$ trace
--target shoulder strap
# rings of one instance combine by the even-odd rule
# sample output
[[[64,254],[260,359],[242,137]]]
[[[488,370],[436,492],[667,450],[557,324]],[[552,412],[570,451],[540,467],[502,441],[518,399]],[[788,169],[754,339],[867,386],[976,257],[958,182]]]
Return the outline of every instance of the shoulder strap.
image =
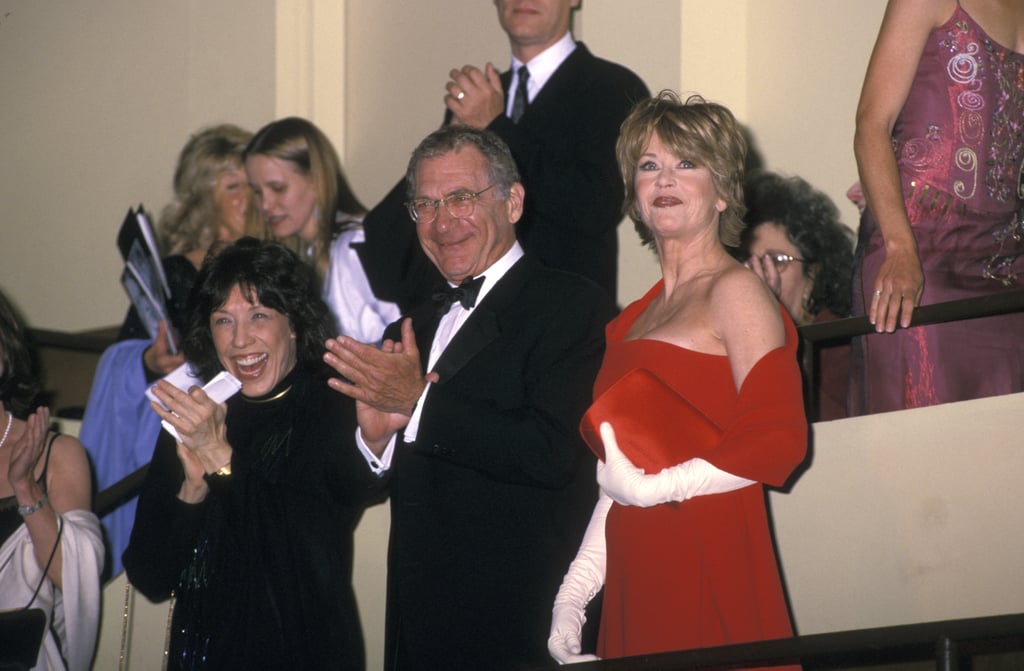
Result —
[[[39,479],[39,483],[45,494],[47,491],[47,480],[46,478],[52,447],[55,441],[61,434],[58,432],[49,432],[50,439],[47,445],[44,462],[44,467]]]

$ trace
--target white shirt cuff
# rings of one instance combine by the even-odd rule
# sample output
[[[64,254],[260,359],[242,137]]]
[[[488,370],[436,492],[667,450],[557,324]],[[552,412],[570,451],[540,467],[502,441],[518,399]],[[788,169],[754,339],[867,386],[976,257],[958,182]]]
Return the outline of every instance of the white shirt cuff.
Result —
[[[391,468],[391,462],[393,457],[396,441],[396,434],[391,437],[381,457],[377,457],[367,446],[361,434],[361,431],[358,427],[355,434],[356,444],[372,472],[376,475],[380,476]]]

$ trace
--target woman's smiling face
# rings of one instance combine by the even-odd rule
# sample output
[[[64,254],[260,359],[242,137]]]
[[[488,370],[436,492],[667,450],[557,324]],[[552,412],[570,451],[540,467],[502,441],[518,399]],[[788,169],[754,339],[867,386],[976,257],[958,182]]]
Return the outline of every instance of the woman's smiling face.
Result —
[[[637,205],[641,220],[652,232],[657,239],[680,237],[686,239],[699,234],[711,234],[717,236],[719,216],[726,208],[725,200],[718,194],[709,168],[691,160],[676,156],[664,143],[658,135],[654,133],[639,158],[634,181]]]
[[[287,316],[273,309],[261,305],[255,293],[248,297],[237,284],[232,289],[225,303],[213,311],[210,317],[210,326],[214,344],[219,359],[224,368],[242,382],[242,394],[249,397],[258,397],[270,392],[295,366],[297,358],[296,339]]]

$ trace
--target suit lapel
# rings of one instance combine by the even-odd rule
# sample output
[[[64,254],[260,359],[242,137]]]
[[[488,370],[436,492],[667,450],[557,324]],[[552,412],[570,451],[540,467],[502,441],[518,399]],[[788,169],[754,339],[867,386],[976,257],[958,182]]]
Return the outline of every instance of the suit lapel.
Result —
[[[503,313],[506,307],[518,294],[530,272],[534,262],[530,257],[523,257],[508,271],[488,293],[474,310],[449,344],[433,369],[440,375],[439,385],[450,379],[490,343],[500,336],[502,331],[499,315]]]
[[[485,308],[481,305],[473,310],[471,315],[459,330],[438,360],[434,370],[439,376],[439,383],[443,384],[453,376],[477,354],[500,334],[497,316],[494,312]]]

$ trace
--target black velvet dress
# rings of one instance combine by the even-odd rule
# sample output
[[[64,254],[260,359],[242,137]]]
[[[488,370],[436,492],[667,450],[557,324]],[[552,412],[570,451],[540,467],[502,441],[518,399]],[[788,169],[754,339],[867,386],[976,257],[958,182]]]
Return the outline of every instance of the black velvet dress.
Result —
[[[171,436],[161,431],[140,500],[124,563],[130,581],[151,600],[166,599],[173,590],[176,596],[169,653],[169,669],[364,669],[365,659],[361,629],[351,583],[354,530],[366,502],[377,492],[377,482],[354,445],[355,417],[354,402],[328,388],[323,377],[298,366],[271,393],[250,399],[239,394],[228,401],[227,438],[233,449],[231,476],[207,476],[211,492],[200,504],[186,504],[176,497],[184,476]]]

